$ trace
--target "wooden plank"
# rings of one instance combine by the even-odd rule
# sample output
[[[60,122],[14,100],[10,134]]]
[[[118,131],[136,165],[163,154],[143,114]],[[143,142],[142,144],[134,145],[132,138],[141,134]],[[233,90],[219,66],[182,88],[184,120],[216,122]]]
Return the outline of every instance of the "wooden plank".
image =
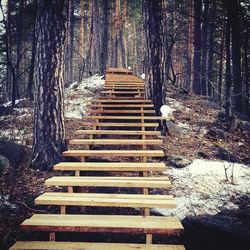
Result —
[[[65,215],[35,214],[30,219],[26,219],[21,225],[22,230],[42,231],[65,232],[78,232],[121,233],[134,233],[165,234],[177,234],[183,232],[183,227],[181,223],[177,217],[147,216],[148,217],[138,216],[130,216],[108,215]]]
[[[118,122],[114,123],[107,122],[101,123],[103,122],[81,122],[80,124],[83,126],[87,126],[104,127],[157,127],[160,125],[157,123],[122,123]]]
[[[95,134],[112,135],[159,135],[162,134],[158,131],[141,131],[119,130],[121,131],[115,130],[116,131],[108,130],[77,130],[76,133],[78,135],[90,135]]]
[[[130,100],[126,99],[122,100],[123,99],[118,100],[114,100],[100,99],[93,99],[95,100],[90,100],[90,102],[95,103],[149,103],[153,102],[151,100],[141,99],[128,99]]]
[[[129,70],[124,68],[109,68],[106,70],[106,74],[113,73],[127,73],[132,74],[132,71]]]
[[[163,141],[161,140],[150,140],[152,139],[144,140],[126,139],[72,139],[74,140],[70,140],[69,144],[72,145],[159,145],[163,143]]]
[[[94,108],[152,108],[155,106],[152,104],[97,104],[92,107]]]
[[[104,90],[136,90],[140,91],[143,90],[143,91],[145,90],[145,86],[141,85],[135,86],[119,85],[121,86],[117,85],[112,85],[113,84],[109,85],[105,85],[104,87]]]
[[[132,177],[134,179],[121,178],[119,179],[99,177],[99,176],[94,178],[92,177],[75,177],[66,176],[62,177],[52,177],[46,180],[45,183],[46,186],[57,186],[74,187],[78,186],[83,187],[115,187],[120,188],[124,187],[129,188],[129,187],[136,188],[160,188],[167,189],[171,187],[171,185],[170,181],[161,178],[157,180],[156,178],[153,179],[149,177],[142,177],[138,178]]]
[[[69,206],[90,206],[95,207],[99,206],[108,207],[122,207],[145,208],[167,208],[171,209],[176,208],[176,203],[172,196],[168,195],[132,195],[134,194],[129,195],[117,194],[115,195],[111,194],[79,193],[59,193],[53,192],[55,193],[46,192],[35,199],[35,205],[46,205]]]
[[[112,120],[112,119],[129,120],[143,120],[141,119],[146,120],[174,120],[174,117],[167,117],[151,116],[145,116],[147,117],[141,116],[83,116],[83,119],[108,119]]]
[[[77,157],[87,156],[91,157],[92,156],[96,157],[101,156],[120,156],[127,157],[125,156],[134,157],[143,157],[141,156],[150,157],[163,157],[165,156],[164,151],[160,150],[67,150],[69,151],[65,151],[62,153],[64,157],[79,156]]]
[[[123,250],[177,250],[185,250],[185,247],[181,245],[162,245],[156,244],[158,245],[150,244],[151,245],[143,244],[137,244],[115,243],[103,243],[69,242],[57,242],[35,241],[18,241],[9,249],[12,250],[78,250],[100,250],[118,250],[116,249]]]
[[[106,110],[88,110],[88,113],[93,114],[117,114],[115,115],[124,114],[155,114],[155,110],[126,110],[122,109],[110,110],[104,109]]]
[[[143,97],[139,95],[139,92],[138,95],[134,95],[132,99],[131,96],[112,96],[112,97],[105,95],[107,96],[100,96],[99,99],[112,100],[121,100],[125,99],[130,100],[136,98],[137,100],[139,99],[144,100],[145,97],[143,95]]]
[[[140,171],[162,171],[166,170],[166,167],[164,163],[156,163],[126,162],[62,162],[55,165],[54,166],[54,170],[69,171],[77,171],[75,170],[82,171],[122,171],[120,172],[127,171],[137,172]]]
[[[138,92],[140,91],[120,91],[112,90],[114,91],[110,90],[105,90],[100,93],[102,94],[114,94],[114,95],[119,94],[123,94],[132,95],[130,94],[138,95]],[[141,92],[143,92],[142,90]]]

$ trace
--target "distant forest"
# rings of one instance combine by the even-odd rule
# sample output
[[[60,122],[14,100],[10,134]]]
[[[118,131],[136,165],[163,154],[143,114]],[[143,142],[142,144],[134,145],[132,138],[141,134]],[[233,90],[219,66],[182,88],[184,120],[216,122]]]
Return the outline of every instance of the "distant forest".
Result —
[[[249,64],[250,56],[249,35],[250,5],[248,0],[188,0],[184,1],[168,0],[157,1],[149,0],[97,0],[73,1],[53,0],[57,7],[52,15],[63,18],[48,18],[49,24],[53,29],[60,28],[65,34],[57,42],[57,46],[64,45],[61,57],[61,65],[64,75],[63,81],[65,86],[76,81],[80,81],[86,76],[96,74],[104,74],[106,67],[131,67],[135,74],[146,73],[147,93],[153,99],[157,109],[164,103],[165,90],[169,84],[185,91],[210,97],[218,101],[225,110],[228,118],[233,118],[235,111],[250,115],[249,96]],[[11,101],[14,106],[16,99],[25,98],[34,99],[35,80],[39,62],[39,22],[46,27],[46,20],[41,20],[46,12],[46,1],[36,0],[11,0],[0,1],[2,15],[0,35],[0,103]],[[58,53],[55,46],[54,51],[47,48],[52,45],[48,41],[47,45],[43,44],[46,53]]]

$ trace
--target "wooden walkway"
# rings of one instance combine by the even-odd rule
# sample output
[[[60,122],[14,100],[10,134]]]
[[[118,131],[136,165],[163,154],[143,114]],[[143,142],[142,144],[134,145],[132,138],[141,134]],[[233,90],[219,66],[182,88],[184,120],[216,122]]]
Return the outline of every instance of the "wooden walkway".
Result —
[[[104,90],[99,99],[92,101],[92,108],[89,112],[89,116],[83,117],[82,125],[84,129],[76,131],[76,139],[69,141],[70,148],[77,147],[62,153],[66,157],[78,157],[82,162],[62,162],[55,165],[54,170],[74,173],[74,176],[56,176],[46,180],[45,185],[49,187],[60,187],[61,192],[46,192],[35,199],[35,205],[54,206],[59,207],[59,214],[35,214],[20,225],[22,230],[34,232],[48,232],[48,241],[20,241],[14,244],[10,249],[14,250],[27,249],[52,249],[117,250],[137,249],[146,250],[185,250],[183,245],[166,245],[154,244],[154,235],[161,235],[165,238],[169,236],[180,236],[183,232],[182,224],[177,217],[151,216],[150,208],[162,208],[169,209],[177,207],[173,195],[153,195],[151,189],[171,189],[171,183],[167,176],[154,176],[155,172],[164,171],[166,167],[162,162],[152,161],[153,156],[159,158],[164,156],[164,152],[158,148],[163,142],[159,137],[160,133],[157,129],[159,121],[169,117],[156,117],[151,100],[145,100],[144,93],[144,82],[126,69],[109,69],[106,73],[106,80]],[[135,238],[134,234],[145,234],[145,240],[143,244],[96,242],[59,242],[57,235],[62,231],[67,239],[72,232],[83,233],[119,233],[132,235],[128,238]],[[111,207],[118,208],[138,208],[138,215],[88,214],[84,208],[87,207]],[[72,214],[70,207],[80,207],[81,214]],[[112,193],[103,192],[104,188],[110,188]],[[102,194],[98,191],[95,187],[102,187]],[[94,192],[87,192],[91,187]],[[122,188],[126,188],[127,192],[125,194]],[[96,161],[91,161],[94,157]],[[96,174],[88,175],[92,172]],[[100,161],[96,162],[97,157]]]

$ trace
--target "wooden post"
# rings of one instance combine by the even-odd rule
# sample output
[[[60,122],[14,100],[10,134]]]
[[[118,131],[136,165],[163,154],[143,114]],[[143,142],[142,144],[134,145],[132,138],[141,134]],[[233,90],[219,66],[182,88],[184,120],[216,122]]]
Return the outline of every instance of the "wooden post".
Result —
[[[50,232],[49,236],[49,240],[53,242],[55,242],[56,237],[55,232]]]
[[[60,208],[60,213],[62,214],[66,214],[66,206],[65,205],[61,205]]]

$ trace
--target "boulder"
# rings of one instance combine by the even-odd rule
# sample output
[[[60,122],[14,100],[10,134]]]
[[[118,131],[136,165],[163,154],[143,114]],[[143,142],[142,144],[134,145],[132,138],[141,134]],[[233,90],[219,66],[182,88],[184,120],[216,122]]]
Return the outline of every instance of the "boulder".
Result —
[[[238,160],[237,157],[232,154],[227,150],[224,148],[217,145],[216,145],[212,147],[212,149],[214,152],[215,157],[221,160],[222,160],[234,163],[239,162],[239,158]]]
[[[227,134],[224,130],[216,128],[210,128],[206,134],[206,137],[218,139],[224,139],[222,140],[226,139],[227,135]]]
[[[0,154],[8,160],[11,166],[16,166],[20,164],[26,157],[29,151],[30,151],[29,147],[11,142],[10,141],[0,140]]]
[[[182,130],[175,122],[171,121],[166,121],[166,123],[167,129],[169,134],[174,135],[178,135],[176,136],[180,135],[179,136],[183,135],[183,131]]]
[[[220,104],[216,102],[213,100],[202,100],[198,102],[198,105],[205,108],[209,108],[217,110],[220,110],[221,109]]]
[[[225,249],[229,250],[244,249],[248,249],[250,242],[250,208],[233,211],[224,211],[216,215],[212,216],[211,215],[185,218],[182,222],[185,229],[184,234],[185,245],[187,250],[220,250]]]
[[[13,112],[13,108],[10,106],[5,107],[4,105],[0,105],[0,116],[4,116],[11,115]]]
[[[197,153],[198,158],[199,157],[205,159],[211,159],[211,158],[206,152],[200,151]]]
[[[183,168],[191,164],[192,162],[192,160],[187,159],[181,156],[171,156],[167,158],[167,163],[171,165],[176,168]]]
[[[5,157],[6,156],[0,155],[0,178],[7,170],[8,168],[9,170],[10,164],[9,160]]]
[[[250,133],[250,122],[248,121],[240,121],[238,125],[238,126],[242,132],[245,132]]]

